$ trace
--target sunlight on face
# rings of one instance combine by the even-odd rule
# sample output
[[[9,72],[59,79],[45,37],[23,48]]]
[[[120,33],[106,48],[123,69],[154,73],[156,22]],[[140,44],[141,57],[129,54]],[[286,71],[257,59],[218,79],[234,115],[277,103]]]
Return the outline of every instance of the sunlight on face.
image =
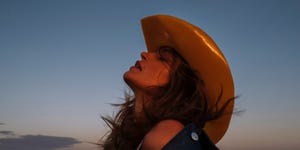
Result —
[[[170,65],[173,60],[173,57],[171,53],[165,52],[161,53],[157,52],[142,52],[141,55],[141,60],[136,61],[135,65],[131,67],[130,68],[126,73],[125,71],[124,78],[125,80],[133,90],[133,91],[137,90],[141,90],[146,91],[150,88],[153,87],[163,86],[167,84],[169,81],[171,68]]]

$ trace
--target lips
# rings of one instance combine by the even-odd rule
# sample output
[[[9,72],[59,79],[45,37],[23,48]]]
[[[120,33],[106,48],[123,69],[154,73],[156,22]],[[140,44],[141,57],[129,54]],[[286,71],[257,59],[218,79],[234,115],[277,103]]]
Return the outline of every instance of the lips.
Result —
[[[141,71],[142,71],[142,69],[141,65],[139,61],[136,61],[135,66],[133,67],[135,67]]]

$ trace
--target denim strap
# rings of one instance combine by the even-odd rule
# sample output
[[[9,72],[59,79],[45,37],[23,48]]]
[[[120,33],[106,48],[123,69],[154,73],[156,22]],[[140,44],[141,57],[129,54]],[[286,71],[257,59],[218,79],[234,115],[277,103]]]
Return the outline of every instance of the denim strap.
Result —
[[[201,129],[197,128],[195,124],[191,123],[184,127],[184,129],[179,132],[173,139],[164,146],[162,150],[219,150],[215,145],[209,138],[205,132]]]

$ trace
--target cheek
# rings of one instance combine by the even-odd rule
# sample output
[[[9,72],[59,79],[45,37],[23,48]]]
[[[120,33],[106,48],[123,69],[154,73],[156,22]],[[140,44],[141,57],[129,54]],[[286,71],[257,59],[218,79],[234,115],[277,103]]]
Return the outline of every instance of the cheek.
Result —
[[[145,79],[143,80],[148,81],[150,87],[151,86],[162,86],[166,85],[169,81],[169,73],[170,75],[169,67],[167,65],[160,63],[153,63],[153,65],[149,66],[143,71]]]
[[[170,79],[170,74],[169,76],[170,73],[168,69],[163,69],[165,70],[162,70],[158,76],[157,81],[157,85],[162,86],[166,85],[169,81]]]

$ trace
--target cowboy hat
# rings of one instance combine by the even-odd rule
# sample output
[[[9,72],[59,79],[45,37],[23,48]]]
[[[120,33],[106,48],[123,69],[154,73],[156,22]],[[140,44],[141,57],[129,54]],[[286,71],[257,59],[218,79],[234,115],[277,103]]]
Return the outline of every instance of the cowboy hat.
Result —
[[[223,54],[213,40],[201,29],[185,21],[175,17],[166,15],[153,15],[155,16],[144,17],[141,21],[144,37],[148,51],[153,52],[158,50],[162,46],[169,46],[175,48],[178,53],[188,62],[191,67],[199,72],[204,81],[207,92],[207,95],[210,99],[209,106],[215,106],[216,102],[218,108],[234,97],[234,85],[229,66]],[[214,143],[217,143],[224,135],[228,128],[232,114],[234,103],[232,100],[226,108],[224,115],[217,119],[206,123],[203,129]],[[217,103],[218,97],[222,94],[219,102]]]

